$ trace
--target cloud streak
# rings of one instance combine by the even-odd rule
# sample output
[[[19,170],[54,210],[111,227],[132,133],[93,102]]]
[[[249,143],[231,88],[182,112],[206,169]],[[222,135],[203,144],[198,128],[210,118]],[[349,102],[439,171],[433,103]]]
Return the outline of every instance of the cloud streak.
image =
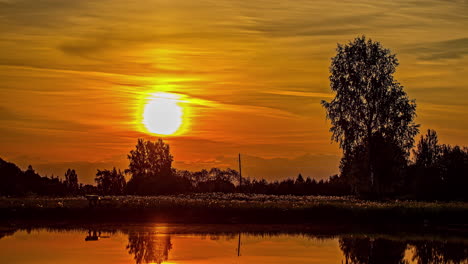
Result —
[[[467,55],[468,55],[468,37],[462,38],[448,40],[444,41],[434,42],[430,42],[411,47],[406,49],[408,52],[412,53],[417,54],[418,58],[422,60],[434,61],[448,59],[460,59]]]

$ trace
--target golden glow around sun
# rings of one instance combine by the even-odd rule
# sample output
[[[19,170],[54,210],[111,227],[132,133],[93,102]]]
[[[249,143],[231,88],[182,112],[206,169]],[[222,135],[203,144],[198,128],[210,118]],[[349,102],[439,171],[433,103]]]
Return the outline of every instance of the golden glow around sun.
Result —
[[[178,95],[169,93],[154,93],[148,98],[143,111],[143,118],[142,122],[148,132],[163,135],[172,135],[177,133],[181,128],[183,121],[183,109],[179,104]]]

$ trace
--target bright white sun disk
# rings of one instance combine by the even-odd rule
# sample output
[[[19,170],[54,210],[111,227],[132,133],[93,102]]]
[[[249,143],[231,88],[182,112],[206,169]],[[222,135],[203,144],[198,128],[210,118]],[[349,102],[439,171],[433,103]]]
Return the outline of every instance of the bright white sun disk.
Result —
[[[177,95],[173,94],[165,93],[158,93],[152,95],[147,102],[144,108],[143,119],[143,123],[148,131],[152,133],[164,135],[170,135],[176,133],[179,129],[182,124],[182,108],[178,104]]]

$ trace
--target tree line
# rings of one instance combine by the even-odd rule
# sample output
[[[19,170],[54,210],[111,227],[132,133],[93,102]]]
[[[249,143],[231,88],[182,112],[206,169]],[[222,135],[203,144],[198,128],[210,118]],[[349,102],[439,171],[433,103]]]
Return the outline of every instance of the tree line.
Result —
[[[240,176],[238,171],[229,168],[225,169],[214,168],[197,171],[179,170],[172,167],[173,157],[170,152],[170,147],[161,139],[154,141],[139,139],[134,149],[128,154],[129,166],[126,170],[114,169],[98,169],[95,178],[95,185],[79,183],[77,173],[72,169],[67,170],[63,178],[55,177],[41,177],[30,165],[25,172],[14,164],[0,159],[0,176],[3,183],[0,188],[0,195],[26,195],[30,194],[59,196],[92,194],[109,195],[163,195],[185,193],[221,192],[226,193],[236,192],[281,195],[341,195],[348,194],[346,187],[339,176],[335,175],[326,180],[316,180],[309,177],[305,178],[300,174],[294,179],[289,178],[279,181],[269,181],[261,179],[242,178],[242,184],[240,184]]]
[[[29,165],[27,169],[23,171],[16,165],[0,158],[0,195],[7,196],[28,195],[32,194],[37,195],[59,196],[76,195],[82,195],[93,191],[95,187],[91,185],[84,185],[79,182],[77,173],[72,169],[67,170],[64,175],[64,179],[57,177],[53,177],[41,176]]]
[[[225,169],[215,168],[208,170],[204,169],[199,171],[178,170],[172,167],[173,157],[170,152],[170,146],[161,139],[154,141],[139,139],[134,149],[128,154],[129,166],[124,172],[117,169],[98,171],[96,179],[98,193],[109,195],[129,194],[140,195],[149,195],[183,193],[204,192],[222,192],[227,193],[236,192],[285,195],[289,194],[302,195],[334,195],[347,194],[346,187],[337,174],[326,180],[318,181],[309,177],[305,179],[300,173],[296,179],[287,179],[280,181],[271,181],[246,178],[241,179],[238,171],[229,168]],[[125,182],[124,173],[130,176],[129,182]]]
[[[262,179],[240,178],[238,171],[229,168],[225,169],[215,168],[197,171],[179,170],[172,167],[173,157],[170,152],[170,147],[161,139],[154,141],[139,139],[134,149],[128,154],[129,166],[126,170],[122,171],[115,168],[109,169],[97,170],[95,181],[96,185],[82,184],[78,182],[78,176],[74,169],[68,169],[61,180],[59,177],[42,177],[30,166],[24,171],[12,163],[0,159],[0,173],[2,184],[0,190],[0,195],[25,195],[29,194],[62,196],[71,195],[97,194],[104,195],[163,195],[183,193],[206,192],[222,192],[227,193],[234,192],[281,195],[356,195],[361,189],[370,188],[366,185],[366,178],[360,179],[354,178],[345,172],[340,175],[334,175],[326,180],[317,180],[309,177],[305,178],[300,174],[295,178],[289,178],[279,181],[269,181]],[[400,182],[386,182],[388,188],[395,188],[399,187],[392,197],[417,199],[436,199],[467,200],[465,187],[467,183],[468,148],[439,144],[436,132],[428,129],[427,135],[422,136],[413,152],[414,158],[412,162],[406,165],[404,175],[398,178]],[[375,170],[380,171],[380,167],[376,165]]]
[[[154,142],[147,140],[139,139],[135,147],[128,156],[129,162],[129,168],[124,171],[110,170],[98,171],[96,181],[99,192],[103,194],[124,194],[147,195],[199,192],[235,192],[282,195],[356,195],[367,198],[372,190],[371,182],[361,171],[365,163],[360,160],[351,162],[347,160],[342,161],[341,174],[332,176],[325,180],[318,181],[310,177],[304,178],[300,173],[295,179],[289,178],[279,181],[270,181],[263,179],[240,178],[239,172],[229,168],[225,169],[215,168],[193,172],[186,170],[179,170],[172,167],[173,157],[170,153],[170,147],[161,138]],[[438,143],[437,134],[434,130],[428,130],[427,134],[422,136],[413,152],[413,158],[408,160],[388,150],[386,144],[376,141],[383,146],[375,149],[375,153],[382,153],[380,157],[374,158],[379,161],[374,164],[374,190],[379,194],[378,198],[393,198],[453,200],[468,200],[468,195],[465,190],[468,183],[468,148],[464,147],[447,145]],[[125,182],[124,174],[130,175],[130,180]],[[394,158],[399,159],[395,163]]]

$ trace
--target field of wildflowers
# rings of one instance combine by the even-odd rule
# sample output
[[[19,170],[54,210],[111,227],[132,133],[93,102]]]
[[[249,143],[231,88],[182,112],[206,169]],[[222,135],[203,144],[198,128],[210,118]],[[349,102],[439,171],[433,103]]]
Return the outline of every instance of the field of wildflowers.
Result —
[[[106,196],[97,207],[90,207],[86,197],[72,197],[50,198],[46,197],[0,198],[0,210],[2,219],[15,219],[19,218],[40,219],[56,218],[61,219],[85,219],[142,220],[160,219],[178,222],[182,221],[243,222],[284,222],[305,223],[326,222],[362,223],[379,221],[393,223],[445,223],[448,218],[453,224],[464,224],[468,222],[468,202],[430,202],[391,200],[387,201],[374,201],[362,200],[351,197],[317,196],[294,196],[290,195],[282,196],[235,193],[229,194],[221,193],[202,193],[194,194],[159,196]]]

